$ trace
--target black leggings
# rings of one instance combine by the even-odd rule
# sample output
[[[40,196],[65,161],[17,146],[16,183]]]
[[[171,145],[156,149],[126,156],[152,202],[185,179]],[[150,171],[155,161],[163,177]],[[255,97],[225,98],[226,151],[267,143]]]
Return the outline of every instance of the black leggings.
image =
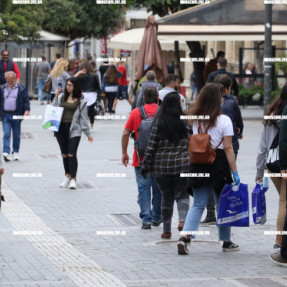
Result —
[[[93,124],[94,124],[95,110],[95,104],[97,103],[95,103],[89,106],[88,107],[88,115],[90,119],[90,123]]]
[[[116,98],[117,92],[108,92],[104,93],[106,94],[108,101],[108,112],[111,113],[112,111],[113,106],[115,98]]]
[[[70,174],[72,178],[76,178],[78,163],[76,153],[77,155],[77,151],[81,137],[80,136],[71,138],[69,138],[70,130],[71,123],[64,123],[62,122],[60,126],[59,132],[55,133],[63,158],[63,162],[65,173],[66,174]]]

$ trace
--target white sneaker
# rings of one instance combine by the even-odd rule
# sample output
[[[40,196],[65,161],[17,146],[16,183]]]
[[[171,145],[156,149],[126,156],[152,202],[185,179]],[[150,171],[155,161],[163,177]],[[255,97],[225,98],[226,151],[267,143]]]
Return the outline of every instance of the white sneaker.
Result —
[[[72,179],[70,182],[69,187],[71,189],[76,189],[77,188],[76,181]]]
[[[91,127],[90,130],[90,132],[95,132],[95,128],[93,127]]]
[[[7,162],[10,161],[10,157],[8,153],[3,153],[4,160]]]
[[[19,154],[17,153],[13,153],[13,160],[15,161],[19,161]]]
[[[61,184],[60,185],[61,188],[68,188],[69,187],[70,179],[71,178],[67,178],[65,175],[65,177]]]

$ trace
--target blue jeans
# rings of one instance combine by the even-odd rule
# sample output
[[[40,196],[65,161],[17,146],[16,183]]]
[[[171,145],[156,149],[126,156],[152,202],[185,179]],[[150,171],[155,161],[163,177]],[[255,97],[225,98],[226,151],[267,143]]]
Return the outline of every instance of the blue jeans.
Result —
[[[140,173],[140,168],[135,166],[135,171],[136,179],[138,187],[138,202],[141,211],[139,215],[143,223],[150,223],[153,221],[157,221],[162,218],[161,211],[161,193],[159,188],[155,180],[152,175],[148,174],[146,180]],[[152,190],[152,201],[151,198],[151,188]],[[152,202],[152,208],[150,207]]]
[[[214,189],[212,186],[202,186],[204,187],[197,188],[193,188],[193,194],[194,202],[187,215],[184,226],[183,231],[190,232],[194,231],[198,231],[199,226],[202,215],[203,212],[207,204],[210,194],[213,193],[217,210],[218,212],[218,206],[219,200],[218,196],[214,193]],[[219,240],[226,241],[230,241],[231,227],[229,226],[218,226],[219,236]],[[195,238],[195,235],[192,235],[193,238]]]
[[[21,123],[21,120],[19,120],[13,119],[13,116],[17,114],[13,114],[5,113],[4,111],[3,116],[2,124],[3,126],[3,134],[4,132],[3,141],[3,153],[7,153],[10,154],[10,147],[11,129],[13,132],[13,151],[12,153],[16,152],[17,153],[19,152],[20,144]]]
[[[50,94],[45,93],[43,90],[43,88],[46,82],[46,80],[37,80],[38,90],[38,95],[41,102],[43,102],[44,98],[44,96],[46,96],[46,100],[49,101],[50,99]]]

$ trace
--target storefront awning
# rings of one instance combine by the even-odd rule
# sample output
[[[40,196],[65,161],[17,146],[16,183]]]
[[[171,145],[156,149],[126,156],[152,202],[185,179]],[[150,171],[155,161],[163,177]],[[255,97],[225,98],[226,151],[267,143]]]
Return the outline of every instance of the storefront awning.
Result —
[[[144,29],[146,28],[135,28],[137,29],[133,29],[122,32],[116,35],[109,39],[108,46],[109,48],[114,49],[134,50],[133,51],[139,50],[140,45],[144,34]],[[161,47],[162,50],[167,50],[165,51],[174,50],[174,40],[168,36],[168,37],[162,35],[159,40]],[[187,47],[185,43],[185,40],[182,40],[179,44],[179,49],[182,50],[186,50]]]
[[[264,41],[264,25],[204,25],[188,24],[186,25],[159,25],[158,30],[158,40],[160,41],[163,39],[167,40],[168,39],[175,41],[243,41]],[[287,25],[272,25],[272,41],[287,40]]]

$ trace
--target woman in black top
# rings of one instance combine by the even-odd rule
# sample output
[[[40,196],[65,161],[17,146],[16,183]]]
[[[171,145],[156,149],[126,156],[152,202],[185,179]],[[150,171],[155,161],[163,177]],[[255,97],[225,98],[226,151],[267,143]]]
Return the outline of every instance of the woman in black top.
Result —
[[[90,119],[91,128],[91,132],[95,131],[94,130],[95,105],[97,98],[101,96],[101,92],[99,80],[98,75],[94,73],[91,65],[90,62],[86,61],[81,64],[79,68],[80,72],[79,76],[81,88],[85,98],[87,101],[88,111],[88,115]]]

